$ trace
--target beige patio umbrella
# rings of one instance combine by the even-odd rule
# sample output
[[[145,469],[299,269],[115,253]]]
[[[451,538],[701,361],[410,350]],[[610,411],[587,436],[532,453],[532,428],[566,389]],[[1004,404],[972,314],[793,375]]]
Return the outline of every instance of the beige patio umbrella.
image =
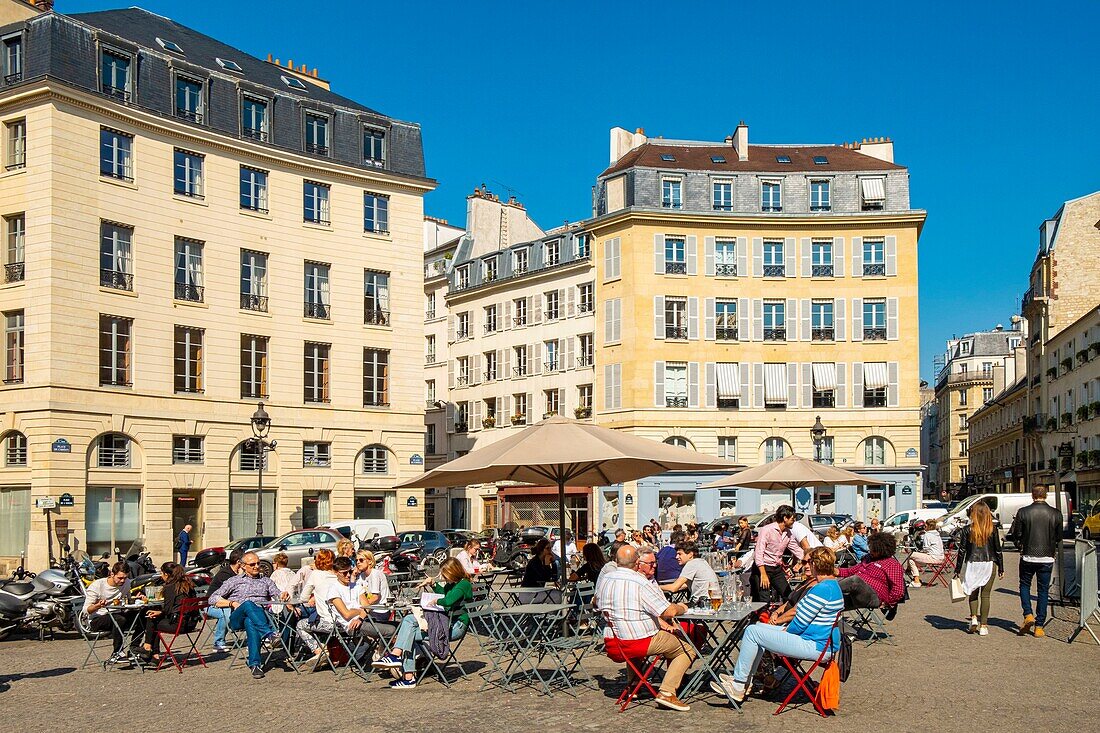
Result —
[[[500,441],[476,450],[401,484],[397,488],[437,488],[487,482],[510,481],[538,484],[549,481],[557,485],[559,497],[559,526],[563,534],[566,528],[565,505],[565,485],[610,485],[670,471],[728,470],[740,466],[719,458],[584,422],[553,416]],[[560,562],[562,586],[567,578],[565,562]]]
[[[736,472],[729,476],[705,485],[701,488],[739,487],[761,489],[790,489],[792,493],[792,507],[795,503],[793,491],[805,487],[818,488],[839,485],[884,485],[889,483],[807,458],[791,455],[781,459]]]

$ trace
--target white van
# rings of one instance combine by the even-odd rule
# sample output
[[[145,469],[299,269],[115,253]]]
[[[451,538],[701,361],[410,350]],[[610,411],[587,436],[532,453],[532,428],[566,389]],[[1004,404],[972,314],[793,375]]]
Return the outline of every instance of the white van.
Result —
[[[333,529],[348,538],[354,540],[358,545],[367,543],[376,536],[383,537],[397,535],[395,526],[392,521],[383,519],[354,519],[342,521],[329,522],[321,526]]]
[[[1020,493],[994,493],[978,494],[964,499],[944,519],[940,527],[941,534],[950,534],[968,522],[968,510],[976,502],[980,500],[988,504],[993,514],[995,521],[1001,529],[1002,537],[1007,534],[1018,511],[1033,502],[1030,491]],[[1067,492],[1063,491],[1061,495],[1061,509],[1064,527],[1068,527],[1070,511],[1070,502]],[[1053,507],[1055,503],[1055,498],[1052,493],[1047,496],[1046,502]]]
[[[904,537],[908,535],[910,522],[917,520],[926,520],[939,518],[945,514],[945,509],[929,508],[904,510],[894,513],[883,522],[881,527],[882,531],[894,534],[899,541]]]

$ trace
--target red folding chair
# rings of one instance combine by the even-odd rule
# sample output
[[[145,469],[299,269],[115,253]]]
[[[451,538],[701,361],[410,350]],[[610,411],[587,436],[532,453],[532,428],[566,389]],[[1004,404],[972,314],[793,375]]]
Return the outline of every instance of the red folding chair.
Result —
[[[181,602],[176,627],[174,631],[170,633],[156,629],[162,650],[161,657],[156,667],[157,672],[169,659],[181,674],[193,655],[206,668],[204,657],[197,651],[197,645],[205,626],[206,618],[205,609],[207,605],[206,599],[194,598],[186,598]],[[180,658],[172,647],[181,637],[190,645]],[[200,623],[193,629],[187,630],[184,625],[189,618],[198,618]]]
[[[612,661],[626,664],[629,671],[633,673],[636,682],[631,686],[630,681],[617,699],[617,703],[621,712],[625,711],[632,701],[637,699],[639,691],[644,687],[655,699],[657,692],[649,682],[648,678],[664,658],[658,655],[654,656],[629,657],[621,653],[621,642],[615,634],[610,617],[604,612],[605,626],[609,633],[605,638],[605,652]],[[648,663],[643,672],[640,668]]]
[[[927,585],[933,588],[938,582],[945,587],[950,587],[950,581],[953,576],[956,558],[954,549],[950,546],[945,549],[943,562],[932,567],[933,574]]]
[[[815,692],[811,687],[816,685],[811,675],[819,668],[824,672],[828,662],[834,655],[837,649],[833,642],[834,632],[838,632],[841,615],[839,615],[831,628],[825,647],[820,654],[813,662],[808,670],[803,670],[804,663],[811,660],[794,659],[776,654],[775,658],[781,662],[787,669],[790,675],[795,681],[795,686],[772,715],[779,715],[790,703],[800,690],[807,696],[817,713],[823,717],[827,717],[827,712],[821,705]]]

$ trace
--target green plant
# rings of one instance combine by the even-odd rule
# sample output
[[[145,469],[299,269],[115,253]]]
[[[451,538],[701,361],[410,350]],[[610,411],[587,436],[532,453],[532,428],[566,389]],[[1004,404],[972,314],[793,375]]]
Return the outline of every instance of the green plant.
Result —
[[[1050,367],[1046,372],[1047,378],[1053,379],[1057,377],[1058,373],[1057,367]]]
[[[1057,427],[1057,422],[1056,418],[1052,417],[1047,419],[1046,425],[1046,429],[1049,431],[1054,431]]]
[[[1093,417],[1100,415],[1100,401],[1094,401],[1089,404],[1090,416]]]
[[[1050,470],[1054,470],[1057,465],[1057,459],[1052,458],[1047,460],[1047,468]]]
[[[585,419],[591,416],[591,408],[586,406],[579,406],[574,409],[575,418],[580,419]]]
[[[511,425],[520,425],[526,422],[526,416],[521,414],[515,414],[510,417]]]
[[[1089,407],[1086,405],[1080,405],[1076,410],[1076,414],[1078,421],[1085,421],[1088,417]]]
[[[1076,354],[1076,358],[1077,356],[1078,363],[1084,363],[1088,358],[1088,348],[1080,350]]]
[[[1079,467],[1083,467],[1087,464],[1089,457],[1086,452],[1081,452],[1076,455],[1076,462]]]
[[[494,416],[488,416],[482,419],[482,424],[484,428],[493,428],[496,424],[496,420]]]
[[[1072,366],[1072,359],[1068,357],[1063,359],[1060,363],[1062,368],[1067,372],[1071,370]]]
[[[1062,426],[1064,427],[1072,424],[1072,413],[1068,412],[1064,412],[1066,413],[1062,413],[1061,418]]]
[[[1089,464],[1095,466],[1100,465],[1100,449],[1089,451]]]
[[[1093,356],[1100,355],[1100,341],[1098,341],[1090,344],[1089,348],[1092,352]]]

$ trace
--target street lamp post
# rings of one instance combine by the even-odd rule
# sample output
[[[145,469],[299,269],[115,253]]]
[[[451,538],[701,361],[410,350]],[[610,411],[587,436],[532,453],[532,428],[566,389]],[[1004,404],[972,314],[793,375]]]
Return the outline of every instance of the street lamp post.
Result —
[[[276,449],[277,441],[267,441],[266,439],[270,431],[271,423],[271,418],[264,408],[264,404],[260,401],[256,410],[250,419],[253,436],[251,442],[259,458],[257,492],[257,515],[256,534],[260,536],[264,535],[262,518],[263,472],[267,453]]]
[[[827,430],[817,415],[815,423],[810,430],[811,437],[814,447],[814,460],[821,462],[823,457],[822,452],[825,438],[827,434]],[[815,491],[814,495],[816,511],[820,514],[821,508],[819,491]]]

